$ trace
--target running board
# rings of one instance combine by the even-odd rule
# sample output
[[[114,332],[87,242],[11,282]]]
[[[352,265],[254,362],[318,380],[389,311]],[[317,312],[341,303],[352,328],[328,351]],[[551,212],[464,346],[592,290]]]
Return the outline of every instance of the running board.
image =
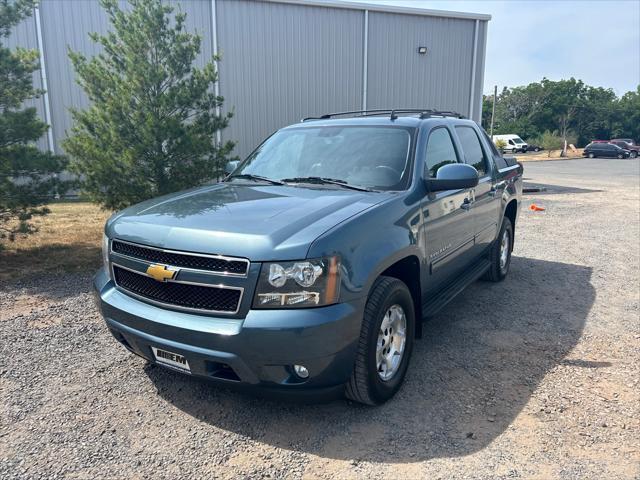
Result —
[[[478,279],[490,268],[491,264],[488,259],[483,258],[460,276],[434,297],[427,303],[423,303],[422,315],[424,319],[435,315],[460,293],[470,284]]]

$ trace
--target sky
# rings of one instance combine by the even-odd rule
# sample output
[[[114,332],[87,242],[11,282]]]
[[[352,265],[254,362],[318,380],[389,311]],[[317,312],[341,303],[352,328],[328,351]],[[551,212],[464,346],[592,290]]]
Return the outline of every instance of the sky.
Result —
[[[500,92],[504,86],[511,87],[539,81],[544,77],[554,80],[573,77],[593,86],[611,88],[619,96],[630,90],[635,90],[640,82],[640,0],[536,0],[474,0],[354,0],[422,8],[491,14],[492,18],[489,23],[484,88],[484,93],[491,93],[495,84]]]

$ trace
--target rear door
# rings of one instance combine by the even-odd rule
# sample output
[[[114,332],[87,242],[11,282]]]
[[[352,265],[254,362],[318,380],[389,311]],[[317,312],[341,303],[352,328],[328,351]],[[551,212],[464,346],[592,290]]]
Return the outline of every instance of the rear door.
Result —
[[[618,153],[618,149],[613,145],[609,144],[602,144],[602,155],[610,158],[615,157],[616,157]]]
[[[472,165],[479,173],[479,182],[476,188],[472,189],[472,200],[471,211],[473,215],[475,243],[474,251],[477,256],[481,255],[496,237],[498,232],[498,220],[499,216],[498,209],[500,201],[495,188],[495,173],[493,167],[493,162],[489,162],[489,155],[483,146],[477,129],[470,125],[457,125],[455,129],[465,163]]]
[[[439,289],[471,263],[473,256],[474,227],[470,209],[471,199],[470,189],[464,190],[451,190],[427,194],[423,201],[424,235],[423,240],[428,266],[425,287],[425,293]],[[432,129],[428,137],[425,155],[425,167],[424,178],[435,177],[439,168],[450,163],[460,163],[462,158],[456,149],[451,132],[445,125]]]

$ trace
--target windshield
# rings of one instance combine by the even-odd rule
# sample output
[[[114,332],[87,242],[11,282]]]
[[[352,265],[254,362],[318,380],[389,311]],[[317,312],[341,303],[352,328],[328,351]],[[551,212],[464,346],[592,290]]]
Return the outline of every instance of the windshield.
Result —
[[[517,137],[515,137],[514,140],[517,144],[520,144],[525,143],[521,138]]]
[[[403,189],[407,182],[409,170],[409,155],[412,129],[400,127],[356,126],[323,126],[294,128],[278,131],[249,156],[234,173],[234,175],[253,175],[275,180],[317,177],[336,179],[352,185],[384,190],[396,190]]]

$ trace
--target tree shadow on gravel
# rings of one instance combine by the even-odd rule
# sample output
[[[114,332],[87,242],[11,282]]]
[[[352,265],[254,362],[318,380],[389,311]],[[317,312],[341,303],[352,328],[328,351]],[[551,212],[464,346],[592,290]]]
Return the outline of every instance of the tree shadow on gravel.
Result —
[[[74,296],[90,289],[91,285],[91,278],[101,263],[101,250],[99,246],[87,244],[72,244],[68,245],[50,245],[22,250],[0,252],[0,264],[3,268],[0,272],[0,293],[6,293],[19,292],[25,294],[39,295],[53,299],[62,299]]]
[[[367,407],[340,400],[318,406],[271,401],[229,391],[158,367],[148,366],[146,372],[162,397],[183,411],[207,424],[274,447],[312,454],[327,458],[374,462],[416,462],[432,458],[464,456],[482,449],[508,428],[549,370],[562,364],[564,358],[578,341],[595,298],[589,267],[518,257],[514,257],[509,278],[500,284],[478,282],[471,286],[438,315],[424,325],[424,338],[416,343],[405,385],[392,400],[379,407]]]

